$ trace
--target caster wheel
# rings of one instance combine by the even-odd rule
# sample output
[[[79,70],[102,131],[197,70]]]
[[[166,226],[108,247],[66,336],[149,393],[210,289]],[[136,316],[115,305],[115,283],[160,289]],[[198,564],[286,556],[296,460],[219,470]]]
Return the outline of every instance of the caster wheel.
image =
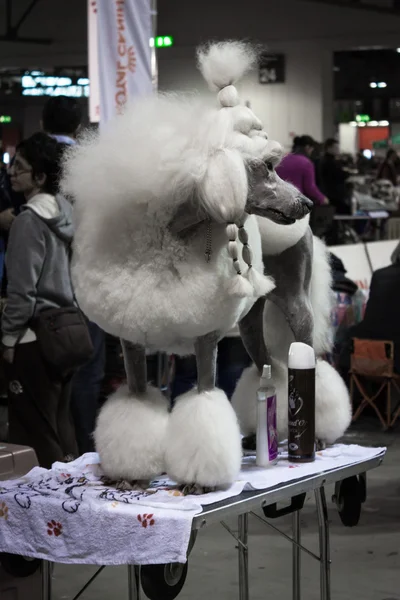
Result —
[[[356,475],[337,483],[335,489],[335,494],[334,499],[337,505],[340,518],[343,524],[348,527],[352,527],[357,525],[359,521],[361,513],[361,506],[365,492]]]
[[[31,558],[7,553],[0,553],[0,563],[4,570],[10,575],[14,577],[18,577],[20,578],[32,576],[40,567],[42,562],[40,559]]]
[[[185,564],[177,563],[154,565],[145,565],[141,567],[141,583],[143,591],[149,600],[173,600],[178,596],[182,589],[186,580],[188,569],[187,561]]]
[[[366,473],[363,473],[359,475],[359,479],[361,498],[361,503],[365,503],[367,496],[367,477]]]

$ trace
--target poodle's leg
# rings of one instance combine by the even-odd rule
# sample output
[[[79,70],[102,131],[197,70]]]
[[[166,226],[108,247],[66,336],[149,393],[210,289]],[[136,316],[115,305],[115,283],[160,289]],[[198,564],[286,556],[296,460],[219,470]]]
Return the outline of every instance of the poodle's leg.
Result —
[[[313,314],[310,299],[310,287],[312,271],[313,249],[313,239],[310,227],[299,242],[279,255],[275,256],[265,257],[265,264],[268,275],[275,277],[276,287],[268,297],[283,313],[293,334],[295,341],[300,341],[309,345],[313,346]]]
[[[216,382],[216,371],[217,349],[218,340],[220,336],[217,332],[212,332],[204,336],[197,338],[195,342],[195,349],[197,368],[197,387],[199,393],[206,392],[214,389]]]
[[[96,449],[99,453],[103,470],[108,479],[116,482],[119,489],[142,489],[148,486],[149,480],[165,471],[164,454],[166,442],[166,433],[169,417],[169,413],[167,400],[158,389],[147,385],[146,353],[144,347],[121,339],[127,377],[127,385],[122,386],[116,393],[112,395],[102,408],[99,415],[95,432]]]
[[[237,385],[232,398],[232,403],[240,422],[242,432],[245,436],[242,441],[243,448],[246,450],[255,450],[256,446],[255,433],[256,416],[255,403],[256,396],[255,391],[258,387],[263,365],[271,363],[270,357],[268,353],[263,334],[263,316],[266,298],[264,297],[257,300],[247,315],[243,318],[239,324],[240,332],[243,343],[254,364],[250,367],[244,370],[242,375]],[[254,394],[249,393],[249,389],[254,390]]]
[[[270,364],[269,357],[263,334],[263,329],[262,325],[263,321],[263,313],[266,299],[265,297],[258,299],[249,312],[240,322],[239,325],[241,337],[245,347],[249,355],[257,367],[260,375],[264,364]]]
[[[128,341],[121,339],[121,343],[124,359],[124,363],[129,391],[133,394],[145,394],[147,387],[147,369],[145,348],[138,344],[134,344]]]
[[[195,347],[198,375],[198,388],[191,391],[177,398],[171,415],[168,432],[168,444],[166,450],[167,471],[171,478],[183,485],[184,493],[198,493],[213,488],[232,484],[238,475],[241,463],[241,444],[240,433],[235,413],[224,392],[215,388],[217,344],[220,335],[216,332],[198,338],[195,342]]]

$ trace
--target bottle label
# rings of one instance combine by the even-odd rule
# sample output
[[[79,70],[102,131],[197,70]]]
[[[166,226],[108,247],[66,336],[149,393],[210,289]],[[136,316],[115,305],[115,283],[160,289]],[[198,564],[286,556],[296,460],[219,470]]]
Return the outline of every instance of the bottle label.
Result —
[[[288,394],[288,442],[289,460],[309,461],[314,459],[315,453],[315,369],[307,369],[301,370],[289,369]]]
[[[266,401],[267,405],[267,421],[268,443],[268,449],[269,461],[271,462],[276,460],[278,456],[278,446],[277,423],[277,404],[276,395],[272,395],[267,397]]]

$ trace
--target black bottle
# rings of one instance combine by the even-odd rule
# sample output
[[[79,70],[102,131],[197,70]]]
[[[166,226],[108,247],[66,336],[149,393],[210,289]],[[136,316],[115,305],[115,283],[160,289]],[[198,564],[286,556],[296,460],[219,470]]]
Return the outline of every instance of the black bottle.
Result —
[[[315,354],[313,348],[303,343],[297,342],[291,344],[289,352],[288,370],[288,453],[290,462],[311,462],[315,460]]]

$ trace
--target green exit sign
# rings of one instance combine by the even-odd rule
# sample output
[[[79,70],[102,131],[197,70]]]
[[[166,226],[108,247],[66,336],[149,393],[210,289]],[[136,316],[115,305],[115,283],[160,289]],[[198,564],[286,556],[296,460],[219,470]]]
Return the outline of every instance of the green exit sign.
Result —
[[[12,117],[8,115],[0,115],[0,123],[11,123],[12,121]]]
[[[358,114],[360,115],[356,115],[356,120],[358,123],[362,122],[367,123],[371,120],[369,115],[367,114]]]
[[[151,38],[150,42],[150,46],[153,47],[159,48],[166,47],[170,47],[174,45],[174,38],[171,36],[158,36],[154,38]]]

